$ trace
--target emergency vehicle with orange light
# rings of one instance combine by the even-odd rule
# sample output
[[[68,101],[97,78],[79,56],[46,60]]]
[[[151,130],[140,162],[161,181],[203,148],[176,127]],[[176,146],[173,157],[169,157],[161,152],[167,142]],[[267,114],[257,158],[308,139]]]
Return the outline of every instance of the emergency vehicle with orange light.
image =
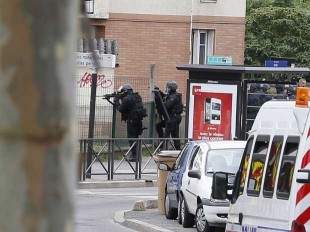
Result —
[[[231,202],[225,232],[303,232],[310,231],[310,119],[309,96],[309,89],[305,87],[297,87],[296,100],[272,100],[265,103],[260,108],[248,137],[242,160],[233,185],[229,184],[228,174],[219,172],[214,174],[212,190],[212,197],[215,199],[224,199],[229,198]]]

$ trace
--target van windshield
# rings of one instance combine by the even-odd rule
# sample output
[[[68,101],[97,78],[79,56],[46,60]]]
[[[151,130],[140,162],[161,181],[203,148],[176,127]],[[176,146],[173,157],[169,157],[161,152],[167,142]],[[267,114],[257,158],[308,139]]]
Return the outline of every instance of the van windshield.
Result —
[[[210,150],[208,153],[206,165],[206,173],[222,172],[234,174],[236,173],[239,167],[243,153],[244,149],[238,148],[240,149],[226,149]]]

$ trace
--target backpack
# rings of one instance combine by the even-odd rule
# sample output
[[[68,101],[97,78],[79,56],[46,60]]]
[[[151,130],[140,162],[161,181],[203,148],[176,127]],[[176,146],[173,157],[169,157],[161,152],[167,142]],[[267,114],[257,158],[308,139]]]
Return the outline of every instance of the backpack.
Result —
[[[178,98],[178,103],[175,105],[174,110],[175,113],[180,115],[181,114],[183,113],[184,106],[182,102],[182,94],[178,93],[177,94],[177,95],[179,99]]]
[[[142,99],[142,97],[138,94],[140,93],[133,93],[135,107],[134,110],[131,111],[131,117],[129,117],[133,120],[143,120],[144,117],[148,116],[147,113],[146,109],[143,104]]]

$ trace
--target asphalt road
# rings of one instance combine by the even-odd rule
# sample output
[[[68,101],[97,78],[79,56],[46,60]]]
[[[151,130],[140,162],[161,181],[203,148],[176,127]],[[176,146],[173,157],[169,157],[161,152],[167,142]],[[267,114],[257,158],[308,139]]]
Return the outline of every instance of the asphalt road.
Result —
[[[157,187],[139,187],[137,188],[116,188],[94,189],[86,189],[76,190],[75,197],[75,212],[74,216],[75,232],[103,232],[107,231],[120,232],[130,232],[134,231],[114,222],[113,220],[115,212],[126,210],[132,210],[134,202],[138,200],[142,200],[157,199]]]
[[[145,211],[133,212],[132,210],[135,201],[143,200],[145,202],[149,200],[157,199],[157,187],[132,187],[132,183],[126,187],[118,188],[118,184],[110,184],[114,181],[107,181],[105,176],[100,176],[94,175],[91,179],[84,182],[85,185],[80,185],[80,189],[76,190],[75,195],[75,215],[74,213],[75,232],[111,232],[132,232],[138,230],[132,230],[114,222],[115,212],[130,211],[124,214],[124,218],[130,220],[137,220],[144,222],[175,232],[197,232],[196,228],[184,228],[175,220],[167,220],[164,215],[159,214],[158,209],[148,209]],[[143,165],[141,166],[147,165],[145,172],[148,173],[156,171],[156,165],[154,160],[147,164],[146,160],[143,160]],[[115,179],[130,181],[134,179],[134,175],[116,175]],[[157,176],[156,174],[147,174],[142,176],[144,180],[156,180]],[[128,163],[124,163],[118,167],[120,172],[129,170]],[[102,172],[102,168],[97,162],[93,166],[93,172]],[[146,229],[145,232],[155,231]],[[146,183],[141,180],[144,184]]]

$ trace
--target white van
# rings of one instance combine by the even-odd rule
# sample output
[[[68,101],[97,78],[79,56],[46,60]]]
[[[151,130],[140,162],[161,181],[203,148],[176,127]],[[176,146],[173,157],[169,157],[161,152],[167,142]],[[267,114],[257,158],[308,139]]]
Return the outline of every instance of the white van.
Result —
[[[214,176],[212,190],[212,197],[216,199],[224,199],[228,196],[231,201],[226,228],[226,232],[301,232],[310,231],[310,110],[307,106],[301,107],[296,107],[295,101],[285,100],[280,101],[272,100],[263,104],[257,115],[247,141],[240,167],[236,175],[234,184],[232,194],[228,194],[229,186],[227,182],[227,175],[224,173],[215,173]]]

